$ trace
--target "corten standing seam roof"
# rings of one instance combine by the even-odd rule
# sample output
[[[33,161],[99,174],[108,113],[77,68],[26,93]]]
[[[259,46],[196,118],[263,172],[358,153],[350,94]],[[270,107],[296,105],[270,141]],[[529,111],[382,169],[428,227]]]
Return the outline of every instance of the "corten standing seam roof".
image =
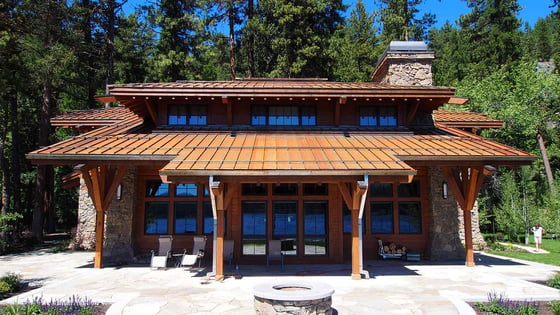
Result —
[[[444,125],[448,127],[465,128],[493,128],[498,129],[503,128],[504,124],[502,120],[494,119],[489,117],[485,114],[481,113],[469,112],[450,110],[435,110],[433,113],[434,121],[440,124]]]
[[[96,163],[101,164],[131,164],[154,163],[166,165],[159,171],[163,175],[308,175],[327,175],[331,174],[356,175],[414,175],[415,171],[408,162],[432,165],[451,163],[468,163],[504,165],[525,164],[535,159],[533,155],[484,138],[463,133],[451,133],[435,135],[414,135],[410,133],[398,133],[391,135],[372,132],[280,132],[264,132],[246,131],[233,134],[228,132],[206,131],[144,133],[138,129],[142,125],[142,119],[135,115],[118,122],[29,153],[27,157],[37,163],[62,164]],[[307,97],[311,95],[380,95],[378,91],[396,91],[404,96],[416,94],[441,95],[441,101],[451,99],[454,94],[452,88],[432,87],[401,87],[381,86],[371,83],[345,83],[316,80],[253,80],[247,81],[152,83],[114,85],[110,87],[110,98],[120,95],[129,99],[135,95],[146,97],[151,94],[165,97],[175,95],[253,95],[299,95]],[[91,113],[84,113],[85,117],[98,115]]]
[[[136,118],[138,117],[130,110],[124,107],[109,107],[111,108],[106,108],[82,110],[77,110],[61,115],[55,117],[51,119],[51,126],[70,127],[90,126],[92,127],[107,126],[115,124],[124,120]]]

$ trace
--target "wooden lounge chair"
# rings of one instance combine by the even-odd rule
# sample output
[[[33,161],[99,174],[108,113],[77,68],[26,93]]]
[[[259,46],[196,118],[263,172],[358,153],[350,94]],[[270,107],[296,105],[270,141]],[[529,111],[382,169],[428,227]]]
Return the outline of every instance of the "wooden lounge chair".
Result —
[[[207,239],[206,236],[194,236],[194,242],[192,250],[190,254],[186,249],[181,259],[180,265],[181,267],[190,268],[198,261],[198,266],[200,269],[202,259],[205,253],[205,248]]]
[[[269,240],[268,244],[267,267],[268,269],[270,261],[274,261],[276,260],[281,262],[281,267],[282,271],[284,269],[283,254],[281,250],[281,240]]]
[[[161,235],[158,240],[159,245],[158,250],[157,256],[154,250],[152,250],[152,254],[150,267],[153,269],[162,268],[167,268],[167,261],[171,256],[171,252],[173,236],[169,235]]]

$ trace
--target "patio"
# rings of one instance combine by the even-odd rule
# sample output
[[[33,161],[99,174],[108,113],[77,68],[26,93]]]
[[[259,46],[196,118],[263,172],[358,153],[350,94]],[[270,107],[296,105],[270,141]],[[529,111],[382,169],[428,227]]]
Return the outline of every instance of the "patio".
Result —
[[[39,295],[46,299],[55,298],[64,298],[77,294],[91,299],[96,302],[111,303],[108,314],[254,314],[253,286],[263,282],[271,282],[278,278],[295,279],[302,277],[307,281],[320,281],[331,285],[335,290],[332,300],[332,307],[339,314],[475,314],[465,301],[486,301],[488,292],[505,292],[510,299],[543,300],[560,299],[560,291],[532,282],[545,280],[560,272],[560,267],[504,259],[476,252],[477,267],[464,267],[464,261],[442,262],[408,262],[397,260],[368,260],[365,265],[371,276],[370,280],[351,280],[348,276],[351,270],[350,264],[338,265],[286,265],[283,272],[278,264],[269,267],[241,265],[237,274],[234,267],[225,266],[226,279],[222,282],[209,281],[205,276],[207,269],[191,272],[178,268],[171,268],[164,270],[151,270],[147,264],[130,265],[93,269],[93,252],[60,253],[54,254],[35,252],[25,254],[0,257],[0,274],[15,272],[38,288],[3,301],[1,303],[23,302]],[[205,267],[211,265],[205,260]]]

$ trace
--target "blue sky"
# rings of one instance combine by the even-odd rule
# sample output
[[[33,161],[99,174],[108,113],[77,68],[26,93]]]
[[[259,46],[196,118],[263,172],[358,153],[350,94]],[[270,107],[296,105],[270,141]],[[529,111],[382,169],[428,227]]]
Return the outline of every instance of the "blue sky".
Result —
[[[458,0],[424,0],[424,2],[420,8],[422,13],[427,12],[436,14],[437,22],[436,27],[439,28],[448,20],[453,23],[458,19],[461,14],[469,13],[469,10],[464,1]],[[518,17],[522,18],[523,23],[528,22],[532,27],[537,20],[539,17],[543,18],[550,14],[553,10],[549,7],[553,0],[519,0],[519,4],[523,7]],[[125,12],[131,12],[136,5],[146,3],[151,0],[128,0],[124,7]],[[374,8],[374,0],[363,0],[369,12],[372,12]],[[345,3],[351,6],[357,1],[349,0],[344,0]],[[349,8],[347,12],[349,13],[352,8]]]

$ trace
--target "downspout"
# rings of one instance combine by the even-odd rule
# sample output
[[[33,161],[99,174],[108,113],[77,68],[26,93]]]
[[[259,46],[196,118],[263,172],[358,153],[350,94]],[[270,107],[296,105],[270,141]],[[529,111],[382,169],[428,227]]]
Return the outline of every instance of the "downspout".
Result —
[[[212,267],[212,271],[208,273],[207,272],[207,276],[214,276],[216,275],[217,253],[217,229],[218,225],[216,203],[215,196],[213,192],[212,187],[214,182],[213,179],[213,175],[209,175],[209,186],[208,188],[210,196],[212,209],[213,219],[213,252]]]
[[[369,179],[367,174],[364,175],[364,180],[366,187],[364,194],[361,197],[358,222],[359,234],[359,256],[360,270],[360,274],[363,275],[367,279],[371,278],[368,271],[363,268],[363,249],[362,245],[363,241],[363,215],[365,207],[365,203],[369,186]]]

